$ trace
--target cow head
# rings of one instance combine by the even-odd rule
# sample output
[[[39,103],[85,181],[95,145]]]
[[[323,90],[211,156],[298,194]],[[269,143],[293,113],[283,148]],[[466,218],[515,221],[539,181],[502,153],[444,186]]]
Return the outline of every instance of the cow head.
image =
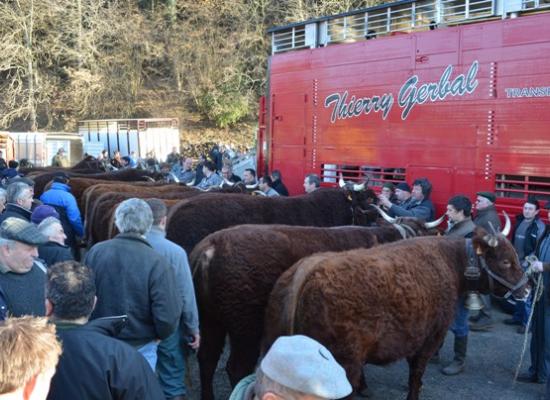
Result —
[[[528,281],[521,266],[516,252],[513,246],[506,238],[504,233],[509,230],[509,217],[505,215],[507,222],[503,233],[493,232],[490,233],[480,227],[476,228],[472,240],[472,244],[476,253],[481,260],[482,271],[479,286],[481,291],[486,293],[492,291],[495,295],[507,297],[510,293],[515,299],[525,299],[529,293],[529,288]]]
[[[376,203],[377,199],[376,193],[371,189],[367,188],[367,182],[363,182],[362,184],[357,184],[353,182],[344,182],[342,178],[340,178],[339,183],[341,190],[343,190],[346,196],[351,203],[354,224],[365,226],[375,223],[377,218],[377,212],[369,206]]]

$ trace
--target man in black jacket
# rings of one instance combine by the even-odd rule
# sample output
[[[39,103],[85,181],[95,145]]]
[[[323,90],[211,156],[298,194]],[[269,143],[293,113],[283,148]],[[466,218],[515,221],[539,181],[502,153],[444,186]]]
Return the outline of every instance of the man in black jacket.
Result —
[[[92,247],[86,256],[85,262],[95,273],[98,301],[91,319],[128,314],[128,324],[121,331],[118,338],[136,347],[149,362],[153,370],[155,369],[157,344],[158,340],[167,338],[176,330],[181,313],[181,302],[174,301],[178,296],[175,283],[176,277],[173,269],[165,258],[156,252],[146,240],[144,236],[152,226],[153,218],[151,208],[144,200],[133,198],[120,203],[115,212],[115,224],[120,232],[114,239],[98,243]]]
[[[516,215],[516,223],[511,234],[512,242],[519,258],[520,262],[526,268],[525,258],[535,253],[537,242],[544,232],[545,228],[545,224],[540,218],[540,203],[533,197],[529,197],[523,206],[522,214]],[[504,323],[510,325],[518,325],[517,333],[525,334],[526,326],[531,309],[531,300],[530,298],[523,302],[517,301],[513,317],[505,320]]]
[[[22,219],[26,221],[30,221],[32,203],[33,201],[33,188],[25,183],[20,181],[17,181],[9,184],[7,188],[6,201],[6,207],[4,212],[0,216],[0,223],[11,217]]]
[[[38,227],[39,231],[48,238],[48,242],[38,247],[39,258],[45,261],[46,265],[50,266],[58,262],[69,261],[74,259],[68,246],[65,245],[66,236],[60,221],[57,218],[53,217],[48,217],[41,221]],[[39,206],[43,208],[48,206]]]
[[[72,260],[57,264],[49,269],[46,293],[46,304],[47,314],[56,326],[57,334],[63,345],[63,353],[57,367],[57,371],[51,383],[48,399],[53,400],[75,399],[100,400],[119,399],[134,400],[149,399],[165,399],[156,377],[144,358],[133,348],[125,343],[113,338],[126,320],[126,316],[102,318],[87,322],[96,302],[93,272],[87,267]]]
[[[282,181],[282,176],[280,171],[278,170],[273,170],[271,174],[271,178],[273,182],[273,184],[272,188],[276,191],[282,196],[289,196],[289,193],[286,187]]]

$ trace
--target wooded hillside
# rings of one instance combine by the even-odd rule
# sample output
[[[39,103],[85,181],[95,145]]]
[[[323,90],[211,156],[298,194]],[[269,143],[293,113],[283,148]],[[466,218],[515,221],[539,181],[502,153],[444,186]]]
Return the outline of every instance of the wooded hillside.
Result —
[[[205,141],[223,135],[249,143],[254,136],[258,97],[264,93],[266,74],[266,62],[270,52],[270,39],[266,32],[269,27],[382,3],[382,0],[152,0],[8,0],[0,3],[0,129],[75,131],[77,121],[83,119],[157,117],[180,117],[182,130]]]

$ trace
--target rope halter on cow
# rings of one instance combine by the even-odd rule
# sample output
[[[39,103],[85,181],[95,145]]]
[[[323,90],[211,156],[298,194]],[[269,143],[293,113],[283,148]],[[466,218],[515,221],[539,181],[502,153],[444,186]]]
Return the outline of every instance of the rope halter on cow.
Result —
[[[484,270],[488,277],[490,290],[493,293],[494,281],[496,281],[509,290],[503,297],[507,300],[517,290],[526,284],[529,278],[525,273],[518,283],[513,284],[491,270],[488,265],[484,257],[476,252],[471,239],[466,239],[466,250],[468,258],[468,263],[464,273],[465,278],[469,284],[469,296],[478,295],[475,287],[481,276],[481,272]],[[498,239],[497,235],[502,234],[505,238],[511,229],[511,222],[509,217],[506,212],[503,212],[506,222],[504,229],[501,233],[497,233],[493,227],[493,233],[488,235],[484,238],[487,244],[491,247],[497,247],[498,243]]]

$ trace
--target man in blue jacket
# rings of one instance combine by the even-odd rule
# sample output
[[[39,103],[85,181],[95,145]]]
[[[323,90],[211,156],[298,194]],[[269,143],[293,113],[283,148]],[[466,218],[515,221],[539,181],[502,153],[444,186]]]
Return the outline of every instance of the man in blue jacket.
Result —
[[[75,198],[70,191],[69,178],[65,173],[60,172],[55,175],[50,189],[43,193],[40,198],[43,203],[49,205],[54,206],[58,212],[60,211],[65,214],[69,222],[73,232],[78,236],[83,236],[83,226],[80,212]],[[71,232],[65,232],[69,238]],[[72,242],[71,240],[67,240],[68,244]]]

